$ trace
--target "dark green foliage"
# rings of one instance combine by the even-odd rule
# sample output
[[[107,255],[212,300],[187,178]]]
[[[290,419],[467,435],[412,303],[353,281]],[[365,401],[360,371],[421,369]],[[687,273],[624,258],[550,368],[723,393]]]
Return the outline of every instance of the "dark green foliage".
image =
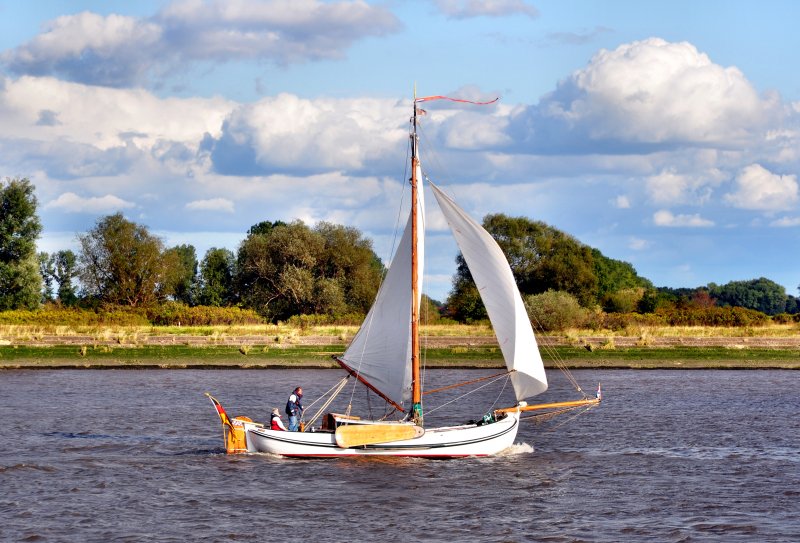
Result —
[[[285,222],[279,220],[274,222],[266,221],[262,221],[250,227],[247,232],[248,235],[261,234],[265,235],[270,233],[275,227],[282,226],[286,226]]]
[[[41,302],[45,303],[53,301],[54,297],[53,286],[53,275],[54,271],[52,267],[50,255],[46,252],[39,252],[37,256],[39,267],[40,275],[42,279],[42,293]]]
[[[231,304],[235,302],[234,281],[235,258],[232,252],[223,248],[211,248],[206,253],[200,265],[200,283],[198,297],[200,305],[215,306],[222,306]]]
[[[194,246],[185,244],[170,248],[165,253],[165,257],[173,260],[176,264],[172,278],[172,296],[174,300],[189,305],[194,305],[196,298],[196,290],[198,262]]]
[[[125,219],[120,213],[98,219],[95,227],[85,234],[78,236],[81,245],[80,264],[80,276],[87,293],[107,303],[134,306],[145,306],[164,299],[170,294],[178,266],[177,257],[174,253],[166,254],[160,239],[150,234],[147,228]]]
[[[595,274],[597,278],[597,291],[596,296],[598,300],[602,301],[609,294],[625,289],[633,289],[637,288],[652,289],[653,287],[652,283],[648,280],[639,276],[633,266],[629,263],[622,261],[609,258],[605,256],[597,249],[591,249],[593,260]]]
[[[456,256],[457,270],[453,280],[453,288],[446,302],[444,313],[447,317],[463,323],[471,323],[489,319],[474,281],[461,254]]]
[[[57,296],[58,301],[62,304],[68,306],[74,305],[78,300],[76,289],[71,281],[78,276],[77,261],[77,256],[70,250],[62,250],[51,256],[53,273],[53,278],[58,285]]]
[[[40,303],[42,280],[38,258],[36,252],[36,241],[41,231],[41,224],[36,213],[37,201],[34,192],[34,187],[28,179],[8,179],[0,184],[0,310],[37,307]]]
[[[742,307],[756,310],[771,316],[786,311],[787,295],[784,287],[762,276],[761,278],[748,281],[733,281],[721,286],[710,284],[708,288],[710,295],[717,300],[718,305]]]
[[[495,214],[484,217],[483,225],[496,241],[508,260],[518,287],[523,295],[544,293],[548,290],[569,292],[584,306],[593,305],[597,300],[598,282],[592,250],[568,235],[539,221],[535,221],[522,217],[513,218],[502,214]],[[462,322],[471,322],[486,318],[486,313],[463,258],[459,255],[457,259],[458,267],[453,282],[453,290],[447,302],[447,315]]]
[[[365,313],[375,297],[382,272],[382,265],[372,250],[370,241],[362,237],[358,230],[322,222],[312,229],[299,220],[288,224],[274,224],[264,233],[251,233],[242,243],[238,251],[236,284],[243,304],[254,309],[271,320],[284,320],[296,314],[314,314]]]
[[[590,305],[596,301],[598,281],[594,271],[594,262],[591,249],[567,234],[540,222],[521,217],[512,218],[502,214],[495,214],[484,217],[483,227],[493,236],[508,259],[520,290],[524,294],[532,294],[541,293],[551,289],[568,292],[574,296],[585,306]]]
[[[44,284],[43,295],[43,302],[48,302],[56,300],[63,305],[71,306],[77,304],[78,298],[75,287],[71,281],[78,276],[77,257],[71,250],[62,250],[49,256],[46,252],[39,253],[39,265]],[[54,283],[59,285],[54,298],[53,287]]]

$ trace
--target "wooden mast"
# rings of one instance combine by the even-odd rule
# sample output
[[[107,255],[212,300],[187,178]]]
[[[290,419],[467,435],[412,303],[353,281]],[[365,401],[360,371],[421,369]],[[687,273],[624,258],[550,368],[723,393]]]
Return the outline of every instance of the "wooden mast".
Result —
[[[418,210],[418,187],[417,170],[419,166],[417,129],[416,84],[414,94],[413,128],[411,137],[412,141],[411,166],[411,232],[412,236],[411,259],[411,294],[412,298],[411,313],[411,335],[412,393],[412,417],[416,424],[422,425],[423,417],[421,401],[420,354],[419,327],[419,295],[418,258],[417,245],[419,233],[419,227],[417,218]]]

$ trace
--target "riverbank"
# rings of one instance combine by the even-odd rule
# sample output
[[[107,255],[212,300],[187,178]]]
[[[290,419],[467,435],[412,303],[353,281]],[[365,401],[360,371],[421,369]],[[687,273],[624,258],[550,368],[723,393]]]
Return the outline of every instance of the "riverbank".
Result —
[[[315,368],[334,368],[338,366],[331,356],[342,352],[342,345],[308,345],[272,346],[268,345],[232,346],[153,345],[133,347],[113,347],[105,345],[78,348],[70,345],[0,347],[0,369],[136,369],[140,368],[191,369]],[[641,346],[605,348],[594,350],[572,346],[549,346],[542,348],[545,367],[553,368],[562,363],[570,368],[637,369],[800,369],[800,349],[751,347],[746,348],[678,346],[663,347]],[[430,368],[502,368],[504,363],[498,346],[462,346],[428,348],[425,352],[425,365]]]
[[[280,325],[220,327],[122,327],[73,328],[62,326],[42,327],[0,325],[0,369],[71,368],[220,368],[338,367],[331,356],[342,353],[358,328],[345,326],[302,329]],[[692,369],[697,368],[739,369],[746,368],[800,369],[800,333],[793,327],[757,329],[678,328],[629,330],[618,332],[575,331],[540,336],[539,341],[546,366],[553,367],[560,362],[572,368]],[[424,326],[425,363],[429,367],[498,368],[503,366],[501,353],[490,327],[472,326]]]

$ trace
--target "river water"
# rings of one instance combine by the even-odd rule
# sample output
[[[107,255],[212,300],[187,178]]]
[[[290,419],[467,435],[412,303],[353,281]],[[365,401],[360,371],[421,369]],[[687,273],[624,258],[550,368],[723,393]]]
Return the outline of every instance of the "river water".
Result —
[[[219,421],[203,391],[214,393],[230,414],[265,420],[271,406],[282,407],[293,386],[303,385],[306,406],[342,377],[334,370],[31,370],[0,372],[0,541],[211,541],[234,540],[332,542],[370,541],[483,542],[561,541],[800,541],[800,403],[797,392],[800,374],[788,371],[575,371],[578,381],[591,390],[601,380],[605,396],[602,406],[579,417],[523,425],[512,450],[495,458],[446,460],[396,459],[297,460],[261,455],[225,456]],[[428,425],[468,420],[497,401],[497,407],[510,405],[509,391],[497,382],[470,395],[470,401],[432,410],[459,392],[426,402]],[[428,388],[452,380],[466,380],[491,373],[479,370],[429,370]],[[567,383],[551,372],[551,388],[540,400],[572,399]],[[368,407],[365,394],[348,386],[339,398],[362,410]]]

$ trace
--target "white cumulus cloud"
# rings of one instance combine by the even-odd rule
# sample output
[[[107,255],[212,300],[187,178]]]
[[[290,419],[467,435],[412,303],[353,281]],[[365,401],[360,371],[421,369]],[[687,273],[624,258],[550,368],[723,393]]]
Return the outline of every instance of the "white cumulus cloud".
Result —
[[[645,184],[650,200],[656,204],[661,205],[689,204],[698,205],[705,203],[710,199],[714,187],[720,184],[725,177],[719,170],[703,171],[697,171],[689,173],[679,173],[673,169],[668,169],[646,178]]]
[[[725,196],[725,200],[734,207],[745,209],[767,211],[779,211],[791,209],[797,204],[800,197],[800,192],[796,175],[781,175],[775,174],[758,164],[752,164],[743,169],[736,177],[734,191]]]
[[[382,161],[404,147],[408,134],[406,125],[397,121],[408,117],[408,108],[394,100],[368,99],[304,99],[294,95],[284,93],[277,96],[265,98],[253,104],[245,104],[234,110],[225,121],[222,136],[208,143],[216,171],[228,174],[266,174],[291,170],[310,172],[344,169],[348,170],[361,169],[367,164]]]
[[[615,50],[599,50],[587,65],[563,81],[536,106],[518,112],[515,124],[520,136],[535,147],[559,149],[568,144],[573,151],[589,146],[594,150],[641,150],[671,148],[678,144],[706,145],[711,144],[741,145],[765,130],[771,120],[784,114],[777,97],[773,95],[762,98],[738,68],[720,66],[688,42],[671,43],[657,37],[621,45]]]
[[[656,226],[667,227],[709,227],[714,225],[714,222],[703,218],[698,214],[681,214],[675,215],[671,212],[667,210],[659,210],[653,214],[653,221]]]
[[[213,211],[220,211],[228,213],[234,213],[234,204],[231,200],[224,198],[211,198],[213,199],[197,200],[187,203],[185,207],[190,210]]]
[[[94,214],[109,213],[128,208],[133,208],[135,204],[110,194],[100,197],[82,197],[72,192],[67,192],[62,194],[56,199],[45,204],[44,208],[48,209],[53,208],[72,213],[85,213]]]

